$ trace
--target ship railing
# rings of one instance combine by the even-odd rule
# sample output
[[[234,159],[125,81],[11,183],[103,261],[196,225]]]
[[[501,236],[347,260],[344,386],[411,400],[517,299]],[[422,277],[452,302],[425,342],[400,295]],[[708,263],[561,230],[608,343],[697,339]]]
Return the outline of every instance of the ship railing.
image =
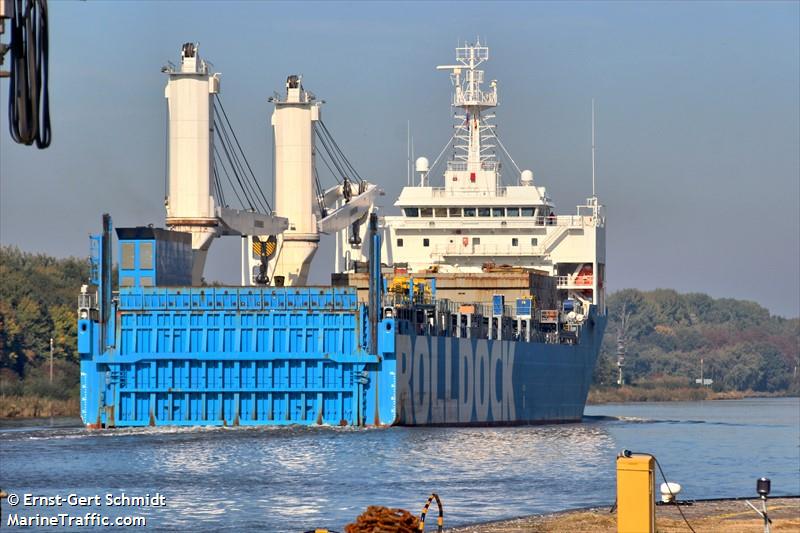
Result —
[[[468,170],[468,161],[453,160],[455,161],[448,161],[447,166],[447,171],[452,171],[463,172]],[[500,167],[500,163],[497,161],[487,161],[489,160],[480,162],[480,170],[489,171],[497,171]]]
[[[440,255],[450,255],[467,256],[474,255],[497,256],[533,256],[542,254],[542,247],[538,246],[518,246],[491,244],[468,244],[465,246],[460,243],[455,244],[437,245],[433,247],[433,253]]]
[[[564,287],[576,287],[574,286],[591,288],[593,284],[593,275],[578,275],[556,276],[557,287],[561,288]]]
[[[432,196],[439,198],[446,197],[461,198],[465,197],[474,198],[504,197],[507,195],[507,191],[505,187],[497,187],[493,189],[458,189],[458,190],[443,188],[432,188]]]
[[[407,293],[387,292],[382,299],[382,307],[389,307],[413,305],[431,305],[436,303],[431,294],[423,294],[425,295],[416,294],[412,300]]]
[[[536,225],[551,226],[561,226],[578,227],[595,226],[595,219],[593,216],[585,215],[559,215],[557,216],[541,216],[535,217],[535,221]]]
[[[482,105],[497,106],[497,93],[493,91],[485,92],[481,90],[471,90],[462,91],[458,90],[454,95],[453,100],[453,105],[457,106]]]

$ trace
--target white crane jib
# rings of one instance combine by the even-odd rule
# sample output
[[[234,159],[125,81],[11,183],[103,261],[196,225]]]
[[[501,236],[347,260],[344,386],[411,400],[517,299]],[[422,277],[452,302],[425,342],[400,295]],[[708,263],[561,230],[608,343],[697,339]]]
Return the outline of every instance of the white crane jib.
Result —
[[[288,226],[287,219],[252,211],[242,211],[217,205],[211,190],[214,133],[213,98],[220,91],[220,75],[209,73],[208,64],[199,57],[197,44],[187,43],[182,46],[180,67],[169,65],[161,69],[168,77],[165,93],[168,103],[169,143],[168,148],[168,194],[165,200],[167,226],[172,229],[191,233],[194,253],[192,279],[194,286],[201,283],[207,252],[214,237],[230,235],[278,234]]]
[[[307,283],[310,265],[318,246],[320,233],[328,234],[340,231],[363,220],[372,209],[375,197],[383,192],[374,185],[364,182],[357,184],[354,191],[349,185],[340,184],[323,191],[315,191],[315,123],[319,123],[321,118],[321,104],[312,93],[303,89],[300,76],[292,75],[287,78],[285,98],[276,96],[271,99],[275,107],[271,120],[274,132],[275,174],[275,209],[277,214],[288,217],[289,227],[278,240],[276,260],[273,277],[282,277],[284,285],[302,285]],[[255,271],[256,257],[251,255],[251,272]]]

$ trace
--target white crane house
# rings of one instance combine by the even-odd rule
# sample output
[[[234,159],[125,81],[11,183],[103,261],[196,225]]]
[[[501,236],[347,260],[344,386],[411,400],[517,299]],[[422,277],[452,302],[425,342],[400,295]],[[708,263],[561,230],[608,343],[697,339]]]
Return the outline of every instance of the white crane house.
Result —
[[[383,256],[389,264],[406,267],[410,273],[441,272],[477,273],[493,268],[506,266],[540,270],[557,277],[557,287],[561,296],[604,308],[605,240],[605,218],[595,193],[571,215],[558,215],[545,187],[535,185],[531,170],[520,170],[509,156],[513,166],[511,183],[505,184],[501,178],[501,164],[496,157],[496,148],[505,149],[496,134],[492,111],[498,104],[497,81],[491,80],[488,91],[484,89],[484,72],[477,68],[489,59],[489,48],[479,43],[456,47],[457,64],[440,66],[436,69],[450,71],[454,90],[452,102],[455,120],[451,159],[447,162],[442,181],[434,185],[427,157],[416,159],[414,183],[404,188],[394,205],[402,210],[400,215],[383,217],[385,232]]]

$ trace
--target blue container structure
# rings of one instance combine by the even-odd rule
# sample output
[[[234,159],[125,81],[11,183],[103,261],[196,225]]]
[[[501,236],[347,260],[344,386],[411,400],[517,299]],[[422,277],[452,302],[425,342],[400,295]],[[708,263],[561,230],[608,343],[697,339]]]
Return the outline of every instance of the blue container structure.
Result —
[[[258,288],[186,286],[191,271],[191,248],[188,234],[149,228],[126,228],[117,230],[121,260],[118,293],[111,299],[111,221],[106,216],[103,235],[93,237],[92,282],[99,288],[97,301],[83,295],[78,324],[78,347],[81,358],[81,415],[88,426],[311,424],[352,425],[392,423],[395,413],[378,411],[378,384],[367,368],[378,363],[377,345],[393,347],[392,335],[371,335],[367,307],[358,304],[355,289],[347,287]],[[392,333],[392,323],[381,329]]]
[[[359,303],[353,287],[190,287],[192,250],[188,234],[152,228],[118,228],[120,262],[118,291],[112,291],[112,219],[105,215],[102,234],[91,237],[91,282],[97,292],[82,291],[79,302],[78,348],[81,358],[81,417],[88,427],[179,425],[256,425],[315,424],[356,426],[373,425],[487,425],[575,421],[581,418],[606,319],[591,307],[584,324],[579,330],[547,332],[532,322],[532,299],[518,300],[511,316],[501,296],[492,303],[492,316],[449,309],[446,301],[432,301],[421,301],[411,288],[406,302],[384,304],[384,281],[380,274],[380,239],[374,214],[371,218],[370,292],[367,304]]]

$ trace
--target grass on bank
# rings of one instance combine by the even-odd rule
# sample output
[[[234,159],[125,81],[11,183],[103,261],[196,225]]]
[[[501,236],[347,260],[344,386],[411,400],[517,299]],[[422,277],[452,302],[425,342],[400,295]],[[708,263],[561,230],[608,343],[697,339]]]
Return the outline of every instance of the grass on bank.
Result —
[[[592,404],[636,402],[691,401],[714,400],[725,400],[758,397],[774,397],[797,396],[799,391],[794,386],[785,391],[769,392],[748,390],[740,391],[735,390],[721,391],[708,387],[688,384],[686,379],[674,377],[660,377],[654,379],[623,386],[613,386],[593,385],[589,392],[587,403]]]
[[[80,408],[79,395],[79,365],[56,359],[53,365],[53,381],[50,381],[50,363],[41,364],[35,367],[30,367],[25,379],[21,379],[14,373],[7,369],[0,369],[0,418],[18,418],[64,416],[78,416]]]

